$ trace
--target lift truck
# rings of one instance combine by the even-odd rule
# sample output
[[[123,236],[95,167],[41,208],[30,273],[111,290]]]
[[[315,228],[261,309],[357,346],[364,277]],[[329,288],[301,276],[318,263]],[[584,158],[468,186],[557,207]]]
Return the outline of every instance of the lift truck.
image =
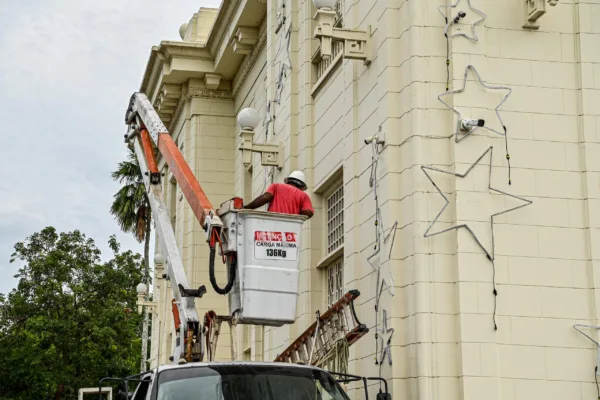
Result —
[[[142,174],[159,239],[159,247],[166,260],[166,276],[172,283],[176,341],[171,359],[175,365],[158,367],[151,371],[127,378],[105,378],[100,381],[99,391],[104,381],[119,381],[125,383],[127,398],[150,400],[170,400],[199,398],[198,393],[202,390],[202,398],[227,399],[349,399],[337,382],[363,381],[367,398],[367,380],[382,380],[386,388],[377,395],[378,400],[391,399],[384,379],[325,372],[322,368],[340,339],[351,345],[369,331],[357,318],[353,301],[361,294],[355,290],[350,291],[324,313],[317,313],[316,321],[271,363],[236,363],[235,329],[238,323],[274,326],[294,323],[298,290],[298,256],[300,252],[300,230],[305,217],[243,209],[243,199],[235,198],[222,204],[218,210],[213,207],[146,95],[138,92],[132,95],[125,117],[128,130],[124,140],[133,146]],[[161,176],[154,152],[155,147],[160,152],[205,233],[209,247],[209,276],[212,287],[218,294],[229,295],[230,315],[218,316],[213,310],[206,313],[201,325],[194,301],[207,293],[206,287],[191,288],[187,280],[162,192]],[[231,327],[232,362],[218,363],[214,361],[220,329],[224,321]],[[217,247],[223,263],[227,266],[228,282],[222,289],[216,281],[214,272]],[[128,382],[137,382],[138,386],[130,397]],[[202,361],[208,352],[207,362]]]

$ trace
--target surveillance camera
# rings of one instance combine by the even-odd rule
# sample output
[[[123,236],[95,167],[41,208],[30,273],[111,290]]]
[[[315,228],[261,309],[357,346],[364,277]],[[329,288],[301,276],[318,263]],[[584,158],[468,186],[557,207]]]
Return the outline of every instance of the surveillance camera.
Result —
[[[460,11],[457,16],[453,20],[455,24],[459,22],[462,19],[466,17],[466,13],[464,11]]]
[[[385,139],[380,137],[379,135],[373,135],[375,136],[367,137],[364,141],[364,143],[367,145],[374,143],[381,145],[382,145],[385,143]]]
[[[463,119],[461,122],[461,129],[465,131],[470,131],[477,127],[482,127],[485,125],[485,121],[482,119]]]

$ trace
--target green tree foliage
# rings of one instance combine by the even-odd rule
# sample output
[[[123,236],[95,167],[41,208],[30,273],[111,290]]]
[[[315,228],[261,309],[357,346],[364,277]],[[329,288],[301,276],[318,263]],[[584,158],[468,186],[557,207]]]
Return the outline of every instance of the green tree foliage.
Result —
[[[5,296],[0,294],[0,399],[41,399],[52,398],[60,385],[64,385],[64,398],[72,398],[80,387],[96,387],[100,378],[107,376],[123,376],[138,373],[141,319],[136,309],[136,285],[141,281],[143,270],[141,256],[130,251],[121,252],[114,236],[108,241],[114,257],[102,263],[100,252],[93,241],[78,231],[58,234],[54,228],[48,227],[16,244],[11,262],[18,261],[23,265],[16,276],[19,280],[17,288]]]
[[[113,180],[118,181],[122,186],[113,196],[113,202],[110,210],[123,232],[132,233],[138,242],[144,241],[144,271],[143,282],[149,285],[150,277],[150,247],[152,214],[140,166],[132,144],[130,142],[126,160],[119,163],[116,170],[111,173]],[[144,317],[142,338],[143,348],[142,352],[144,359],[141,363],[141,370],[145,371],[147,367],[146,360],[148,345],[149,315],[145,312]]]

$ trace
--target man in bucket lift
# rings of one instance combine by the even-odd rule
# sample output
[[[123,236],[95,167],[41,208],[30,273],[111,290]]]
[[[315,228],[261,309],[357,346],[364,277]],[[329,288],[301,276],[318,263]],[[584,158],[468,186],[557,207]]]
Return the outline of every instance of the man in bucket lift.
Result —
[[[248,204],[243,207],[247,209],[255,209],[260,207],[269,202],[268,211],[287,214],[305,215],[309,218],[313,217],[314,211],[310,198],[304,191],[306,190],[305,177],[301,171],[294,171],[289,176],[284,179],[285,184],[277,183],[271,184],[265,193],[258,197]]]

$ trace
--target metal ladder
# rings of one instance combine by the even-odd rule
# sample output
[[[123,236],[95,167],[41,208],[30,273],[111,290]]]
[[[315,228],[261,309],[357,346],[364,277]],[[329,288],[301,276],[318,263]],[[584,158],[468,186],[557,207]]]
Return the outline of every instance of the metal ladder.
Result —
[[[299,363],[309,365],[320,366],[326,362],[329,354],[334,350],[338,341],[345,339],[349,347],[369,331],[367,327],[358,320],[353,302],[361,293],[357,290],[351,290],[321,315],[317,311],[317,320],[287,348],[273,361],[282,362]]]
[[[220,316],[211,310],[204,315],[204,331],[206,342],[207,354],[209,362],[215,361],[218,340],[221,329],[221,325],[223,322],[227,322],[230,328],[230,335],[231,357],[232,361],[237,360],[237,344],[236,329],[238,321],[238,316]]]

